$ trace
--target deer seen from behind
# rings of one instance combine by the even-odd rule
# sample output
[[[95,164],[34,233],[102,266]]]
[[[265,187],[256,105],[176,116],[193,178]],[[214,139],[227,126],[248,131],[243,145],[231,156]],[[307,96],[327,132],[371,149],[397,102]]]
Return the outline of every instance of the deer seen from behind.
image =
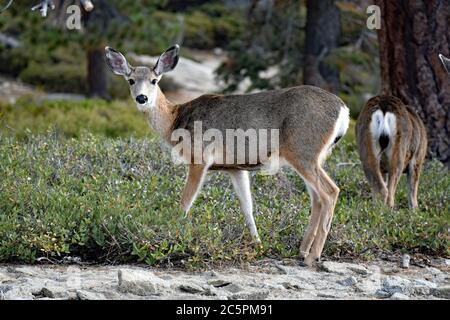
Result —
[[[132,98],[151,126],[167,142],[174,148],[179,141],[173,137],[176,131],[182,129],[192,133],[189,137],[194,137],[191,145],[200,144],[205,151],[209,149],[206,141],[195,137],[196,123],[201,122],[204,135],[209,130],[215,130],[221,135],[226,135],[228,130],[240,130],[245,133],[269,129],[276,130],[278,138],[277,144],[271,146],[266,160],[255,154],[252,145],[268,145],[262,136],[251,143],[245,138],[248,153],[244,157],[238,154],[228,142],[213,152],[205,152],[200,163],[194,161],[190,153],[181,155],[188,166],[187,180],[181,199],[181,207],[186,213],[190,209],[202,185],[207,172],[211,170],[221,170],[230,176],[244,214],[246,223],[254,240],[260,241],[253,215],[253,206],[250,185],[249,171],[263,169],[275,162],[289,165],[299,174],[306,184],[312,202],[310,221],[305,233],[300,249],[305,264],[310,265],[320,258],[330,228],[335,206],[338,198],[339,189],[321,167],[326,156],[338,140],[346,133],[349,123],[349,110],[340,98],[317,87],[303,86],[243,95],[226,95],[206,94],[186,103],[176,105],[167,100],[158,84],[163,74],[174,69],[179,59],[179,47],[176,45],[163,52],[153,69],[144,66],[132,67],[122,54],[112,48],[106,47],[106,59],[113,72],[124,77],[129,84]],[[245,160],[239,163],[234,156],[232,162],[223,163],[224,152],[229,154],[231,148],[231,154]],[[250,162],[250,158],[258,160]]]
[[[406,171],[408,182],[408,200],[410,208],[418,208],[417,198],[419,179],[427,148],[427,139],[425,126],[414,110],[407,106],[398,98],[391,96],[378,96],[369,100],[362,110],[357,120],[356,131],[358,150],[365,175],[371,186],[373,193],[377,196],[386,204],[393,208],[395,200],[395,193],[402,173]],[[387,181],[384,179],[387,174]]]

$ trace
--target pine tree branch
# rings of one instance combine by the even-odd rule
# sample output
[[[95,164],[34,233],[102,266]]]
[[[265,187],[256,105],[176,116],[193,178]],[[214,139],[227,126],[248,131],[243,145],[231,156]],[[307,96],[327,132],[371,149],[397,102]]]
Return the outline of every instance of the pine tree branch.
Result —
[[[42,0],[41,3],[31,8],[32,12],[33,11],[39,10],[41,14],[42,17],[46,17],[49,9],[52,10],[56,9],[55,8],[55,5],[53,1],[51,0]]]
[[[0,13],[6,10],[10,7],[13,2],[13,0],[9,0],[9,2],[1,8],[0,9]]]
[[[89,12],[93,10],[94,8],[94,6],[91,0],[80,0],[80,1],[82,5],[85,10],[85,11]]]
[[[39,10],[41,14],[42,17],[46,17],[48,13],[49,9],[54,11],[55,7],[55,4],[53,0],[42,0],[39,4],[31,8],[32,12],[33,11]],[[94,6],[91,0],[80,0],[80,2],[84,9],[88,12],[92,11],[94,8]]]

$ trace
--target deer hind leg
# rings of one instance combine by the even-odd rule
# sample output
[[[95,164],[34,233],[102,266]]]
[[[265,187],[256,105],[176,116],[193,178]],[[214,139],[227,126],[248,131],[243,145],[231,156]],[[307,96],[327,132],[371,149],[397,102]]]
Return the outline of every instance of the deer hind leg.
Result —
[[[247,226],[253,239],[258,243],[261,243],[258,233],[253,214],[253,206],[250,187],[250,180],[249,175],[247,171],[235,170],[228,171],[231,178],[232,183],[237,194],[240,204],[240,206],[245,218]]]
[[[209,166],[203,165],[190,164],[189,166],[186,184],[182,195],[181,202],[181,206],[184,212],[187,213],[191,207],[202,185]]]
[[[387,203],[389,207],[393,208],[395,203],[395,195],[396,191],[403,169],[402,159],[405,159],[402,155],[397,152],[394,152],[390,160],[388,172],[388,194]]]
[[[419,181],[420,174],[422,163],[415,159],[412,159],[408,167],[407,175],[408,185],[408,197],[409,207],[412,209],[416,209],[418,206],[417,198]]]
[[[319,195],[316,191],[315,187],[313,187],[314,183],[311,183],[304,179],[306,185],[311,199],[311,214],[310,221],[306,229],[300,248],[300,253],[301,257],[306,258],[309,254],[311,248],[317,233],[318,228],[320,219],[320,214],[322,206]]]
[[[305,183],[309,192],[311,200],[311,215],[310,220],[305,232],[300,248],[301,256],[305,258],[305,263],[311,266],[310,257],[310,252],[311,248],[315,242],[319,232],[319,227],[321,222],[327,214],[332,205],[333,199],[329,196],[328,196],[321,182],[320,173],[321,175],[321,169],[318,164],[304,165],[297,159],[291,156],[292,157],[285,157],[288,162],[297,172],[301,176]]]
[[[309,254],[305,259],[305,263],[309,265],[313,264],[316,260],[320,258],[322,252],[329,232],[331,227],[331,224],[334,213],[335,205],[336,205],[339,193],[339,189],[336,185],[326,173],[323,169],[319,167],[318,170],[318,175],[320,183],[322,190],[326,193],[323,196],[323,206],[318,226],[317,234],[314,240],[314,242]]]
[[[388,195],[388,190],[385,182],[382,175],[380,167],[380,161],[374,153],[373,147],[370,140],[359,147],[364,149],[360,153],[361,157],[361,161],[364,173],[372,189],[372,192],[376,198],[379,198],[382,202],[386,204]]]

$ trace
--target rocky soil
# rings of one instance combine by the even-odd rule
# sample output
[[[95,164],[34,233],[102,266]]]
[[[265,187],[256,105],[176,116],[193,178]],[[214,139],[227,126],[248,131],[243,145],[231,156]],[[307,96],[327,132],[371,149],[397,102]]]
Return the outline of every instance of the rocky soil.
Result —
[[[401,263],[380,262],[368,264],[359,264],[325,261],[315,268],[300,267],[296,261],[263,261],[243,269],[231,268],[217,269],[193,273],[182,271],[131,266],[81,266],[77,265],[29,266],[12,265],[0,266],[0,300],[21,299],[77,299],[86,300],[109,299],[227,299],[231,300],[274,299],[450,299],[450,275],[449,260],[441,259],[440,265],[433,267],[401,266]]]

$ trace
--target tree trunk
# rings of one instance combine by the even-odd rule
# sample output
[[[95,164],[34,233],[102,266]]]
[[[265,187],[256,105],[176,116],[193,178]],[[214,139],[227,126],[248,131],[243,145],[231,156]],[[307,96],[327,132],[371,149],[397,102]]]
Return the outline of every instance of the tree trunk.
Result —
[[[378,32],[380,47],[380,62],[383,93],[397,96],[415,109],[424,121],[427,127],[429,144],[429,155],[437,158],[450,167],[450,80],[439,59],[439,53],[450,55],[450,2],[446,0],[377,0],[376,3],[381,7],[382,21],[381,28]]]
[[[337,47],[339,43],[340,31],[340,12],[334,0],[307,0],[306,44],[305,53],[304,80],[304,84],[314,85],[329,90],[333,92],[337,92],[339,88],[339,75],[337,70],[333,70],[322,62],[325,57],[329,54],[332,49]]]
[[[97,48],[93,49],[87,49],[88,69],[88,80],[89,96],[99,98],[106,99],[110,99],[107,89],[107,76],[104,59],[104,48]]]

